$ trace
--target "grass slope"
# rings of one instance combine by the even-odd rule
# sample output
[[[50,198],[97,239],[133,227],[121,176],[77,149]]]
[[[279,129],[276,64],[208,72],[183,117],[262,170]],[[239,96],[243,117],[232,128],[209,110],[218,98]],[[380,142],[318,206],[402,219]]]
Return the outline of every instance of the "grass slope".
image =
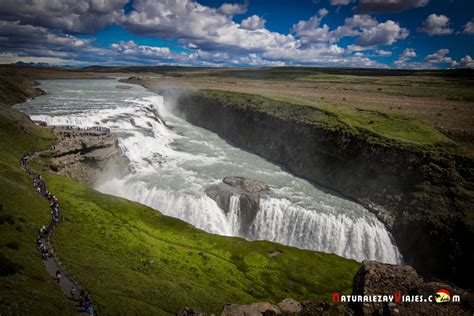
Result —
[[[75,277],[91,291],[102,312],[113,314],[134,312],[139,314],[162,313],[176,313],[183,305],[217,313],[221,311],[224,303],[248,303],[259,301],[277,302],[287,297],[303,300],[327,300],[334,291],[350,292],[352,279],[358,267],[357,262],[333,255],[301,250],[263,241],[250,242],[239,238],[228,238],[206,233],[186,223],[163,215],[142,205],[100,193],[61,177],[50,175],[46,177],[50,190],[58,196],[66,220],[56,231],[53,242],[62,261]],[[281,253],[274,257],[269,255],[276,252]]]
[[[65,178],[40,172],[46,176],[49,190],[58,195],[65,220],[54,233],[52,240],[57,255],[72,275],[90,291],[102,314],[174,314],[183,306],[219,313],[225,303],[249,303],[262,300],[276,302],[287,297],[303,300],[328,300],[333,291],[349,292],[359,263],[333,255],[302,250],[267,242],[249,242],[242,239],[224,237],[208,234],[176,219],[164,216],[154,210],[133,202],[102,194]],[[25,315],[43,314],[54,315],[74,314],[72,307],[46,272],[34,244],[38,228],[49,221],[48,205],[33,190],[30,179],[19,167],[19,158],[28,151],[44,149],[53,142],[52,135],[31,123],[27,117],[6,105],[0,105],[0,201],[5,209],[1,213],[0,238],[0,310],[2,315],[16,314]],[[31,164],[40,171],[48,162],[48,158]]]
[[[30,178],[26,174],[19,166],[19,158],[25,153],[34,149],[44,148],[53,141],[52,135],[33,125],[27,117],[12,109],[8,105],[0,104],[0,202],[3,206],[0,216],[0,314],[5,315],[73,315],[74,311],[71,304],[64,297],[58,286],[54,282],[47,273],[34,243],[39,227],[48,223],[50,217],[46,201],[36,194],[32,186]]]
[[[333,130],[337,130],[365,137],[369,142],[378,143],[384,143],[394,146],[415,146],[426,149],[436,147],[451,148],[455,143],[435,129],[413,118],[409,118],[401,115],[384,113],[376,111],[357,109],[351,109],[340,106],[334,106],[330,105],[320,106],[307,102],[281,98],[270,98],[256,95],[217,90],[201,90],[210,98],[224,105],[245,109],[251,108],[281,118],[294,120],[300,122],[313,124]]]

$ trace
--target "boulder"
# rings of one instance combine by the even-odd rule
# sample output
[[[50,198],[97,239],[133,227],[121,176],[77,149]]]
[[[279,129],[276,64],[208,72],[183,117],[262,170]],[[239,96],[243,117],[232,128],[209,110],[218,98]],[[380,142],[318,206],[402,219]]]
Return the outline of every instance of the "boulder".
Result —
[[[241,194],[239,199],[240,205],[241,233],[246,235],[250,226],[259,210],[260,199],[260,195],[257,193],[245,193],[247,192]]]
[[[240,188],[243,192],[250,193],[256,193],[267,190],[268,186],[264,182],[252,179],[242,177],[230,176],[228,177],[223,178],[222,182],[233,187]]]
[[[302,305],[298,302],[292,299],[288,298],[286,298],[278,304],[278,306],[282,313],[286,314],[287,315],[299,315],[302,309]]]
[[[268,186],[264,182],[242,177],[230,176],[222,179],[222,184],[212,186],[206,189],[207,196],[214,200],[221,209],[227,214],[230,212],[230,198],[234,195],[239,195],[240,210],[240,214],[239,218],[241,223],[239,235],[244,236],[248,233],[249,227],[256,215],[259,209],[260,199],[260,193],[268,190]]]
[[[276,306],[266,302],[259,302],[248,305],[226,304],[222,313],[221,316],[261,316],[263,315],[268,316],[277,315],[281,315],[280,309]]]
[[[412,289],[417,287],[422,284],[423,280],[411,266],[395,265],[383,264],[378,262],[365,260],[354,277],[352,295],[387,295],[395,293],[401,293],[405,294],[409,293]],[[361,303],[352,305],[355,310],[364,314],[370,314],[378,312],[382,315],[383,313],[384,303]]]
[[[461,302],[450,302],[441,304],[434,302],[415,302],[365,303],[351,303],[350,306],[357,314],[372,315],[469,315],[473,305],[472,296],[467,292],[444,283],[440,282],[425,282],[411,266],[385,264],[372,261],[364,261],[356,274],[353,284],[353,290],[352,295],[392,295],[396,293],[405,296],[423,295],[423,299],[434,298],[438,290],[445,289],[449,291],[451,295],[459,295]]]
[[[183,307],[177,314],[177,316],[210,316],[215,314],[211,314],[198,311],[187,307]]]
[[[305,316],[342,315],[346,316],[353,315],[353,311],[348,308],[345,304],[321,302],[299,302],[289,298],[287,298],[276,305],[271,304],[267,302],[260,302],[247,305],[229,304],[225,305],[224,309],[221,315],[224,316],[267,316],[276,315],[289,316],[298,315]]]
[[[212,187],[210,187],[205,190],[206,195],[215,201],[220,208],[227,214],[229,211],[230,197],[234,194],[231,192],[223,189],[223,188],[216,186]]]
[[[355,314],[346,304],[323,302],[316,302],[306,301],[301,303],[302,309],[298,315],[305,316],[321,316],[332,315],[351,316]]]

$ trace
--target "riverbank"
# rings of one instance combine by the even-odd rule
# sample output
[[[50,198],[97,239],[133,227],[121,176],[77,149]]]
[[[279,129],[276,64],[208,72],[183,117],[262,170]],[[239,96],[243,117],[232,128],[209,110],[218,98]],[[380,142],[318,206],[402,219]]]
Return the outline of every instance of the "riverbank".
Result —
[[[133,202],[103,194],[63,177],[47,173],[50,167],[49,157],[44,156],[31,164],[34,169],[44,172],[48,187],[61,202],[61,210],[64,220],[53,236],[51,242],[65,267],[91,294],[101,313],[110,314],[126,313],[167,315],[176,313],[184,306],[219,313],[225,303],[247,304],[262,300],[275,303],[287,297],[303,300],[329,300],[332,292],[350,293],[353,279],[359,265],[356,261],[329,254],[301,250],[268,242],[249,242],[239,238],[229,238],[208,234],[185,223]],[[34,192],[28,178],[20,168],[17,160],[27,151],[46,149],[55,142],[51,132],[32,123],[27,117],[6,104],[0,106],[0,140],[2,172],[0,176],[0,200],[4,207],[1,215],[12,219],[13,224],[2,223],[2,237],[5,242],[0,251],[13,269],[0,278],[7,286],[0,288],[2,311],[25,314],[42,311],[52,314],[72,314],[73,310],[58,288],[50,279],[32,242],[36,236],[38,228],[48,221],[47,203]],[[19,250],[8,247],[11,242],[16,242]]]
[[[411,264],[426,277],[449,279],[465,286],[472,286],[472,274],[470,270],[473,260],[469,242],[473,235],[472,208],[473,158],[469,150],[459,145],[434,129],[416,120],[399,116],[371,113],[351,116],[343,112],[311,107],[302,104],[245,94],[211,90],[185,91],[158,88],[156,91],[165,95],[175,112],[192,123],[210,130],[236,145],[282,165],[295,174],[351,198],[368,207],[383,221],[393,234],[407,264]],[[134,79],[130,82],[150,87],[149,81]]]

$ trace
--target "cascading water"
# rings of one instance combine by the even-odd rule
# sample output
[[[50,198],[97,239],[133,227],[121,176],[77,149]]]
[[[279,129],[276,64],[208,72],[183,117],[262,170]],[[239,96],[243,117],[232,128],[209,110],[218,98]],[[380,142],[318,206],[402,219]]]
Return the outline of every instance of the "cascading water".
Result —
[[[232,234],[235,235],[239,235],[240,227],[241,229],[240,214],[240,199],[239,195],[233,195],[230,197],[229,210],[229,211],[227,215],[227,219],[230,225]]]
[[[243,237],[250,239],[264,239],[301,248],[324,251],[359,260],[370,259],[391,263],[400,263],[401,257],[385,228],[375,216],[356,203],[322,192],[304,180],[294,177],[280,168],[257,156],[231,146],[215,134],[192,125],[168,112],[161,97],[138,86],[129,85],[130,89],[118,89],[116,79],[92,80],[44,81],[42,87],[49,94],[16,106],[36,120],[44,121],[51,125],[75,125],[80,127],[103,126],[110,128],[118,136],[119,145],[129,161],[131,172],[125,176],[116,176],[112,173],[106,174],[95,186],[97,190],[139,202],[161,211],[167,215],[179,218],[209,232],[223,235],[236,236],[241,232],[241,211],[238,193],[230,197],[229,210],[226,214],[216,203],[205,194],[205,188],[219,183],[224,176],[241,176],[265,181],[272,188],[261,196],[259,209]]]

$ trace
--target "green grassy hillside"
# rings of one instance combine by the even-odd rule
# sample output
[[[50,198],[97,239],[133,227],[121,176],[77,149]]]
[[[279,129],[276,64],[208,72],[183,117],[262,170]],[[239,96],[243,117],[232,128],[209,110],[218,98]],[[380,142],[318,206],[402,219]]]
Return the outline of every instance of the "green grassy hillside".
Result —
[[[72,306],[64,297],[59,288],[46,272],[45,268],[34,243],[39,227],[48,223],[50,217],[47,202],[34,191],[30,179],[19,166],[19,158],[25,153],[33,149],[45,148],[53,141],[52,136],[29,122],[28,118],[7,106],[2,104],[0,108],[0,203],[4,209],[0,211],[0,315],[32,315],[40,313],[45,315],[74,314]]]
[[[300,250],[268,242],[249,242],[239,238],[227,238],[209,234],[199,230],[184,222],[163,215],[142,205],[102,194],[61,177],[47,176],[49,187],[59,198],[66,221],[56,231],[53,242],[66,267],[91,291],[101,310],[116,314],[122,311],[135,311],[141,314],[160,313],[175,313],[184,305],[218,313],[226,302],[247,303],[258,301],[278,302],[287,296],[300,300],[327,300],[332,292],[340,290],[350,292],[352,279],[358,267],[356,262],[332,255]]]
[[[43,168],[48,162],[44,159],[30,164],[46,177],[49,190],[58,195],[65,220],[54,233],[52,240],[57,255],[74,278],[87,288],[102,314],[171,314],[186,306],[219,313],[225,303],[248,303],[262,300],[276,302],[287,297],[303,300],[328,300],[333,291],[350,292],[352,280],[358,267],[357,262],[333,255],[295,249],[268,242],[250,242],[237,238],[229,238],[208,234],[183,222],[163,215],[142,205],[99,193],[65,178],[46,174]],[[3,206],[0,228],[0,314],[35,314],[65,315],[73,313],[72,306],[49,277],[34,244],[38,228],[49,221],[48,205],[34,191],[30,180],[18,164],[19,158],[28,151],[45,149],[53,140],[51,134],[35,126],[23,115],[5,105],[0,105],[0,202]]]

